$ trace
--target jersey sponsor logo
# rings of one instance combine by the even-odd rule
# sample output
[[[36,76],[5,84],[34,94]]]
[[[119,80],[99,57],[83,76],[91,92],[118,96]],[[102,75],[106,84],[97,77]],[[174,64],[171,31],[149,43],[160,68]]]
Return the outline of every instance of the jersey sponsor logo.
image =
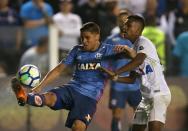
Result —
[[[78,64],[77,66],[79,71],[80,70],[95,70],[99,67],[101,67],[101,64],[99,63],[81,63],[83,64]]]

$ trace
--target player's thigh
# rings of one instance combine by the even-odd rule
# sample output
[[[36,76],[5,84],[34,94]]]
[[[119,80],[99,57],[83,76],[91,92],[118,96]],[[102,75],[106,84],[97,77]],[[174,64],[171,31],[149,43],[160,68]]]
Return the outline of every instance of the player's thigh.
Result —
[[[72,94],[70,93],[71,91],[69,86],[64,86],[62,87],[58,87],[49,91],[46,95],[48,96],[48,100],[54,103],[52,104],[51,102],[51,105],[49,105],[50,108],[54,110],[65,109],[70,110],[71,108],[71,106],[73,102]],[[53,95],[54,96],[57,97],[52,99],[54,100],[51,100]]]
[[[110,90],[109,107],[109,108],[113,110],[113,109],[117,108],[124,109],[126,105],[127,97],[127,95],[125,91],[118,91],[112,88]]]
[[[150,114],[150,118],[149,120],[150,122],[154,121],[158,121],[162,123],[165,123],[166,119],[166,115],[168,106],[170,103],[171,99],[171,95],[170,94],[168,95],[159,95],[154,97],[153,100],[153,107]]]
[[[55,93],[51,92],[46,92],[44,93],[45,101],[45,105],[50,107],[54,106],[57,100],[57,97]]]
[[[135,90],[137,91],[129,91],[128,94],[128,99],[127,97],[128,104],[136,110],[137,106],[138,106],[142,99],[142,95],[140,90]]]
[[[76,120],[79,120],[83,122],[84,124],[85,122],[86,127],[89,125],[92,119],[94,114],[95,114],[96,110],[97,101],[93,99],[83,95],[75,91],[73,91],[73,97],[74,101],[71,109],[69,113],[67,118],[66,125],[67,127],[72,128],[73,124]]]

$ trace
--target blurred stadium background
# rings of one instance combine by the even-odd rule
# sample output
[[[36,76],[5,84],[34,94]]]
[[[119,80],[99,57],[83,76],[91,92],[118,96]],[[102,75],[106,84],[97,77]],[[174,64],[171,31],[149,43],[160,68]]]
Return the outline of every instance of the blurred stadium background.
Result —
[[[143,35],[151,39],[156,46],[158,53],[165,68],[165,73],[167,81],[172,93],[172,99],[167,116],[167,122],[164,131],[188,131],[188,106],[187,102],[188,88],[188,31],[188,0],[73,0],[0,0],[0,131],[68,131],[69,129],[65,128],[64,123],[66,119],[67,112],[63,110],[59,111],[53,111],[47,108],[19,107],[10,86],[10,80],[12,76],[14,76],[21,65],[32,63],[39,67],[43,75],[50,69],[52,69],[59,61],[65,57],[67,53],[74,45],[79,44],[79,29],[82,24],[88,21],[93,21],[97,23],[101,26],[101,41],[105,40],[108,36],[117,31],[116,28],[117,24],[116,20],[120,9],[126,8],[135,13],[138,13],[144,16],[146,20],[146,28]],[[109,89],[109,85],[107,85],[103,96],[98,105],[97,112],[91,124],[88,129],[90,131],[110,131],[111,112],[108,108]],[[127,107],[127,111],[124,115],[123,126],[123,131],[128,130],[128,125],[130,125],[133,113],[131,109]],[[72,68],[62,76],[62,78],[53,83],[56,85],[66,83],[71,77]],[[33,2],[44,2],[48,5],[30,9],[28,12],[26,4]],[[69,14],[74,12],[74,16],[66,17],[59,17],[55,14],[60,11]],[[63,2],[68,1],[68,5]],[[43,11],[41,12],[40,7]]]

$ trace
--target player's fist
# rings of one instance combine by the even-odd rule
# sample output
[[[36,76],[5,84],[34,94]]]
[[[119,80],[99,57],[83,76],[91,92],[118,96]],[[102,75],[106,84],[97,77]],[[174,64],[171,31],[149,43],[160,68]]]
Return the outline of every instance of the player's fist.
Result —
[[[116,45],[114,48],[114,50],[118,53],[122,52],[126,52],[127,50],[127,48],[130,48],[126,45]]]
[[[130,77],[132,78],[136,78],[141,76],[140,75],[139,73],[135,71],[131,71],[130,73]]]

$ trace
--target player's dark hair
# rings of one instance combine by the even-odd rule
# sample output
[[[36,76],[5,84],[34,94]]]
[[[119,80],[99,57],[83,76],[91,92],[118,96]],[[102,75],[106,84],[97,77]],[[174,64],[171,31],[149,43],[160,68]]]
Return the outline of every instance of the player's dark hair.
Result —
[[[80,30],[82,32],[88,32],[100,34],[100,28],[96,23],[92,22],[88,22],[84,24]]]
[[[135,22],[139,22],[141,25],[141,30],[143,30],[145,26],[145,20],[142,16],[136,15],[131,15],[129,16],[128,17],[128,22],[130,23]]]
[[[121,9],[119,15],[118,14],[119,18],[121,16],[125,16],[123,15],[129,16],[133,14],[130,10],[126,9]]]

